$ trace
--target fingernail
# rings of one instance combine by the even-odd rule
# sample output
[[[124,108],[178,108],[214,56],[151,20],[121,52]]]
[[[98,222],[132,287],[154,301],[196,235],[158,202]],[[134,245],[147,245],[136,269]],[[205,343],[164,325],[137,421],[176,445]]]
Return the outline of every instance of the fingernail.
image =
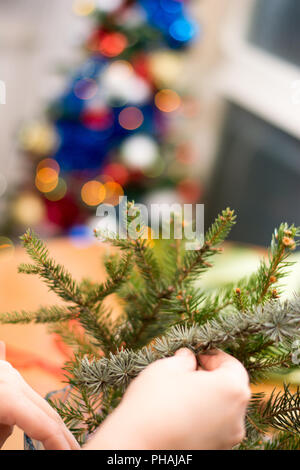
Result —
[[[184,357],[185,355],[185,357],[190,356],[191,351],[190,350],[186,348],[181,348],[183,349],[179,349],[176,353],[176,356],[180,356]]]

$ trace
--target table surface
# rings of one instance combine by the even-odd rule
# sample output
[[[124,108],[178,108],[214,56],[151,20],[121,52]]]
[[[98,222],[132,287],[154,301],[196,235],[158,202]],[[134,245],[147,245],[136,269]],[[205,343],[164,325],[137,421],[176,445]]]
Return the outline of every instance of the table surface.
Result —
[[[47,333],[47,328],[42,325],[0,325],[0,339],[5,341],[7,345],[7,358],[21,373],[31,386],[43,396],[50,391],[60,389],[63,384],[63,377],[61,371],[61,367],[66,359],[66,354],[57,342],[55,336]],[[21,247],[17,247],[13,254],[0,256],[0,287],[1,311],[6,312],[23,309],[34,310],[43,305],[50,305],[59,303],[58,298],[36,277],[17,273],[18,265],[23,262],[28,262],[28,257]],[[102,244],[92,244],[81,246],[76,246],[69,240],[63,239],[49,241],[49,250],[53,257],[68,268],[75,278],[79,280],[84,276],[93,279],[104,280],[104,270],[101,264],[101,256],[108,251],[108,247]],[[21,431],[16,430],[5,446],[6,449],[23,449],[23,436]]]
[[[63,385],[63,379],[61,368],[67,357],[66,352],[61,346],[56,337],[47,333],[47,327],[40,325],[0,325],[0,339],[5,341],[7,345],[7,358],[21,373],[27,382],[38,392],[43,396],[50,391],[60,389]],[[23,309],[34,310],[43,305],[51,305],[59,302],[58,298],[36,277],[17,273],[18,264],[28,261],[28,257],[22,247],[17,247],[13,253],[0,256],[0,285],[1,311],[6,312]],[[50,241],[48,245],[51,255],[68,269],[78,281],[83,277],[88,277],[95,280],[103,280],[105,275],[101,259],[109,250],[108,246],[98,242],[77,246],[69,239],[58,239]],[[240,277],[241,273],[246,275],[247,267],[252,271],[258,260],[261,253],[251,250],[234,250],[230,245],[223,256],[219,258],[219,266],[213,277],[214,283],[218,278],[228,281],[228,265],[232,266],[233,273],[232,278]],[[23,449],[23,433],[17,428],[5,445],[5,449]],[[212,277],[206,278],[207,285],[211,285]],[[264,389],[268,391],[273,387],[265,384]],[[245,263],[245,257],[249,260]],[[242,257],[244,262],[240,263]]]

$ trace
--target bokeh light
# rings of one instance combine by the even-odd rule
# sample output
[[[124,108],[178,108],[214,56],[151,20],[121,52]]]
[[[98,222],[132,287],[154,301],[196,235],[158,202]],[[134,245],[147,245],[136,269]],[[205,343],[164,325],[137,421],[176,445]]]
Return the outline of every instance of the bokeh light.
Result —
[[[118,9],[124,2],[124,0],[97,0],[97,8],[105,12],[112,12]]]
[[[84,248],[89,246],[94,241],[92,232],[91,231],[89,226],[87,225],[81,225],[77,224],[79,225],[74,225],[69,231],[69,240],[72,244],[74,246],[78,248]]]
[[[45,207],[42,199],[35,194],[29,192],[27,193],[23,193],[20,197],[15,200],[13,204],[12,209],[13,216],[17,223],[26,226],[33,226],[41,222],[45,216]]]
[[[122,106],[129,102],[132,104],[143,104],[148,100],[151,94],[151,88],[149,83],[142,77],[136,74],[131,64],[124,60],[117,60],[107,67],[102,76],[101,83],[102,89],[106,90],[107,98],[111,106]]]
[[[53,190],[49,192],[45,193],[45,196],[48,200],[53,201],[58,201],[60,200],[66,195],[67,191],[67,186],[66,182],[63,178],[59,178],[58,181],[57,185],[54,190]]]
[[[100,41],[99,50],[104,56],[112,58],[118,56],[124,51],[128,44],[127,38],[124,34],[116,32],[111,33],[106,33]]]
[[[49,155],[55,150],[58,145],[58,136],[53,126],[47,123],[33,122],[22,129],[20,133],[20,141],[23,148],[25,152],[29,152],[34,155],[45,156]]]
[[[0,254],[1,258],[3,255],[6,256],[4,257],[13,255],[14,251],[14,246],[13,242],[9,238],[1,236],[0,239]]]
[[[76,97],[82,100],[89,100],[93,98],[94,98],[98,91],[98,86],[95,80],[89,78],[86,78],[79,80],[75,83],[74,88],[74,93]]]
[[[120,112],[119,117],[119,122],[122,127],[127,130],[134,130],[138,128],[143,124],[144,118],[143,114],[141,110],[135,107],[127,107]]]
[[[119,198],[124,196],[124,191],[121,185],[120,184],[113,181],[104,184],[106,192],[105,203],[110,204],[114,206],[116,206],[120,203]]]
[[[74,13],[75,14],[79,16],[87,16],[91,14],[95,9],[95,0],[74,0],[73,4],[72,9]]]
[[[114,115],[110,109],[104,107],[96,109],[98,108],[92,109],[94,108],[87,109],[82,113],[81,118],[82,121],[85,126],[90,129],[99,131],[104,130],[111,128],[114,122]]]
[[[51,158],[45,158],[38,163],[36,171],[37,173],[42,169],[46,168],[50,168],[57,172],[58,174],[60,171],[60,167],[57,161]]]
[[[35,183],[38,190],[44,193],[47,193],[54,190],[56,187],[58,183],[58,172],[53,168],[46,167],[39,169],[36,174],[36,176]]]
[[[182,18],[177,20],[172,23],[169,29],[169,32],[172,37],[176,40],[181,42],[185,42],[190,40],[196,35],[197,29],[197,25],[192,22],[186,19]]]
[[[95,206],[101,203],[105,198],[106,194],[106,190],[103,184],[96,180],[92,180],[84,184],[81,191],[81,195],[83,202],[89,206]]]
[[[202,194],[202,189],[198,181],[197,181],[190,179],[184,179],[178,184],[177,189],[178,192],[182,201],[186,203],[194,203],[198,202]]]
[[[180,12],[182,9],[182,1],[180,0],[160,0],[161,7],[168,13],[173,13]]]
[[[126,167],[123,165],[119,163],[113,163],[109,164],[103,169],[101,177],[110,177],[121,185],[124,186],[128,181],[129,177],[129,173]]]
[[[141,237],[142,239],[147,241],[146,243],[148,246],[153,248],[155,244],[154,240],[156,235],[155,234],[154,230],[147,226],[145,226]]]
[[[159,149],[158,145],[152,137],[143,134],[130,137],[126,139],[122,146],[122,156],[123,160],[129,168],[137,169],[141,169],[141,170],[152,167],[155,163],[156,160],[159,155]]]
[[[181,74],[182,68],[182,59],[176,53],[169,51],[156,51],[149,57],[151,75],[152,75],[156,83],[163,86],[168,85],[169,86],[176,83]]]
[[[156,93],[155,98],[155,103],[157,107],[159,110],[167,113],[176,111],[179,107],[181,103],[181,99],[178,94],[174,91],[169,89],[163,89]]]

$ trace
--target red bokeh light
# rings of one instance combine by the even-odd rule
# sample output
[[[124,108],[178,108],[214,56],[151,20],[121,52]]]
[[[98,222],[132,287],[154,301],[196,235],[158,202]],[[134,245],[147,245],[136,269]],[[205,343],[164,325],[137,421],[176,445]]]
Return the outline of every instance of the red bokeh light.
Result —
[[[104,56],[109,57],[115,57],[119,55],[124,51],[127,46],[128,42],[126,36],[117,32],[112,33],[108,33],[104,34],[102,38],[100,39],[99,50]]]
[[[201,187],[199,183],[194,180],[188,179],[184,180],[183,180],[177,185],[177,190],[180,196],[184,203],[195,203],[199,201],[201,196],[203,192]]]
[[[114,121],[114,117],[113,113],[109,110],[105,109],[85,109],[81,116],[81,119],[84,125],[90,129],[95,130],[104,130],[108,129],[112,126]]]
[[[129,173],[125,166],[118,163],[113,163],[108,165],[103,169],[102,176],[108,176],[112,178],[113,180],[117,182],[122,186],[126,185],[128,181],[129,177]]]

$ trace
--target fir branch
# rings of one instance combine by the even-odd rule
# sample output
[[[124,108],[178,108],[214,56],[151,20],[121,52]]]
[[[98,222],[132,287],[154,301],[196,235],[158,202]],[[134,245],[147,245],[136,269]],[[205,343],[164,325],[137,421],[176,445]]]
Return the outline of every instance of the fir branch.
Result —
[[[222,214],[218,216],[213,224],[209,229],[205,237],[204,245],[198,250],[188,251],[185,256],[183,262],[183,267],[180,268],[176,274],[176,282],[180,285],[188,279],[194,279],[210,267],[213,266],[206,260],[219,251],[217,248],[219,244],[223,242],[228,235],[235,222],[236,217],[233,211],[228,208],[222,212]]]
[[[149,246],[147,240],[139,239],[138,240],[132,241],[133,249],[137,266],[141,275],[149,285],[154,292],[158,291],[159,287],[160,271],[158,266],[157,261],[153,252]]]
[[[210,267],[209,258],[220,251],[219,245],[225,238],[236,221],[233,211],[225,209],[206,234],[204,244],[199,250],[188,252],[184,251],[184,241],[160,241],[154,247],[143,238],[144,222],[140,220],[136,237],[121,238],[115,234],[105,233],[106,240],[121,251],[121,255],[110,256],[105,262],[107,278],[102,284],[84,280],[78,285],[66,270],[51,258],[46,247],[33,232],[29,231],[23,236],[23,243],[34,264],[20,265],[20,272],[39,275],[54,292],[73,305],[41,308],[33,313],[24,311],[1,315],[1,323],[50,323],[52,328],[75,352],[75,358],[66,367],[67,379],[72,389],[68,402],[52,403],[81,444],[86,438],[120,402],[123,393],[130,381],[155,360],[173,355],[180,348],[187,347],[197,354],[203,354],[216,348],[222,349],[238,358],[248,370],[252,382],[260,381],[272,371],[279,371],[283,367],[292,368],[293,341],[300,338],[300,296],[282,303],[278,301],[278,283],[291,265],[286,259],[298,243],[299,229],[283,223],[273,236],[268,261],[263,260],[257,272],[233,285],[228,285],[216,292],[206,291],[193,284],[195,279]],[[239,448],[259,449],[270,448],[293,448],[300,444],[296,434],[299,430],[299,390],[294,394],[286,387],[283,392],[272,395],[268,402],[264,396],[254,396],[247,412],[247,437]],[[124,309],[122,315],[111,321],[111,311],[104,307],[106,298],[116,292]],[[135,222],[136,210],[133,203],[129,203],[124,214],[126,223]],[[280,430],[272,438],[268,437],[269,428]],[[162,250],[157,256],[157,245]],[[104,232],[95,234],[103,238]]]
[[[118,290],[127,280],[129,271],[132,264],[131,255],[127,254],[120,259],[118,257],[112,256],[105,262],[105,266],[109,277],[107,281],[96,286],[91,287],[88,292],[87,297],[87,301],[88,305],[95,306],[98,302],[102,302],[104,298],[118,291]]]
[[[270,425],[276,429],[293,434],[300,434],[300,389],[298,387],[295,393],[291,393],[289,385],[284,384],[284,390],[277,393],[273,391],[268,401],[264,405],[262,411],[262,418]]]
[[[300,450],[300,434],[296,434],[285,432],[281,432],[276,434],[269,439],[267,439],[263,442],[261,444],[260,448],[264,450]]]
[[[50,256],[48,250],[44,244],[33,231],[28,230],[21,239],[27,252],[36,264],[36,269],[33,274],[38,274],[45,282],[51,290],[52,290],[63,299],[67,301],[71,301],[79,305],[83,302],[78,285],[73,279],[70,273],[66,271],[64,267],[56,263]],[[20,268],[20,272],[32,273],[32,266],[22,264]]]
[[[225,349],[234,345],[235,356],[239,358],[238,345],[257,334],[265,336],[270,341],[275,344],[289,342],[291,338],[300,337],[300,298],[297,298],[291,306],[287,301],[274,311],[272,301],[263,308],[258,307],[255,313],[228,314],[209,321],[203,325],[190,327],[177,325],[170,330],[165,337],[155,340],[152,346],[151,360],[170,356],[183,347],[188,347],[196,353],[203,353],[210,349],[220,348]],[[86,359],[82,363],[83,369],[79,368],[76,372],[78,378],[84,381],[85,385],[100,387],[104,385],[112,386],[116,385],[126,387],[128,377],[133,378],[140,370],[136,365],[137,354],[131,350],[124,350],[120,353],[126,364],[126,370],[119,370],[119,377],[126,376],[126,380],[122,384],[120,380],[114,381],[115,373],[110,376],[110,367],[113,356],[108,359],[102,359],[91,364]],[[145,355],[145,366],[147,365],[148,349],[144,348],[139,354]]]
[[[279,352],[269,357],[267,350],[263,350],[263,353],[260,353],[256,356],[250,357],[248,362],[246,366],[250,376],[252,384],[253,383],[261,382],[264,378],[265,380],[271,373],[278,373],[284,369],[293,367],[292,359],[290,351],[286,352]]]
[[[75,354],[85,356],[83,355],[96,356],[100,353],[99,352],[98,347],[93,343],[93,339],[82,329],[82,332],[78,321],[76,322],[68,322],[60,321],[49,327],[49,332],[56,334],[60,337],[63,343],[71,347]]]
[[[73,319],[78,316],[78,307],[67,307],[54,306],[50,307],[40,307],[37,311],[33,312],[24,311],[24,310],[17,312],[15,311],[0,315],[0,324],[16,324],[20,323],[24,324],[35,323],[54,323]]]
[[[255,291],[255,305],[263,302],[271,298],[276,298],[279,294],[278,290],[274,287],[283,277],[287,275],[287,270],[293,263],[285,261],[300,242],[296,239],[299,237],[299,229],[293,226],[288,226],[288,224],[284,223],[275,231],[272,237],[271,245],[268,258],[268,263],[264,260],[262,260],[258,271],[255,277],[256,288]]]

